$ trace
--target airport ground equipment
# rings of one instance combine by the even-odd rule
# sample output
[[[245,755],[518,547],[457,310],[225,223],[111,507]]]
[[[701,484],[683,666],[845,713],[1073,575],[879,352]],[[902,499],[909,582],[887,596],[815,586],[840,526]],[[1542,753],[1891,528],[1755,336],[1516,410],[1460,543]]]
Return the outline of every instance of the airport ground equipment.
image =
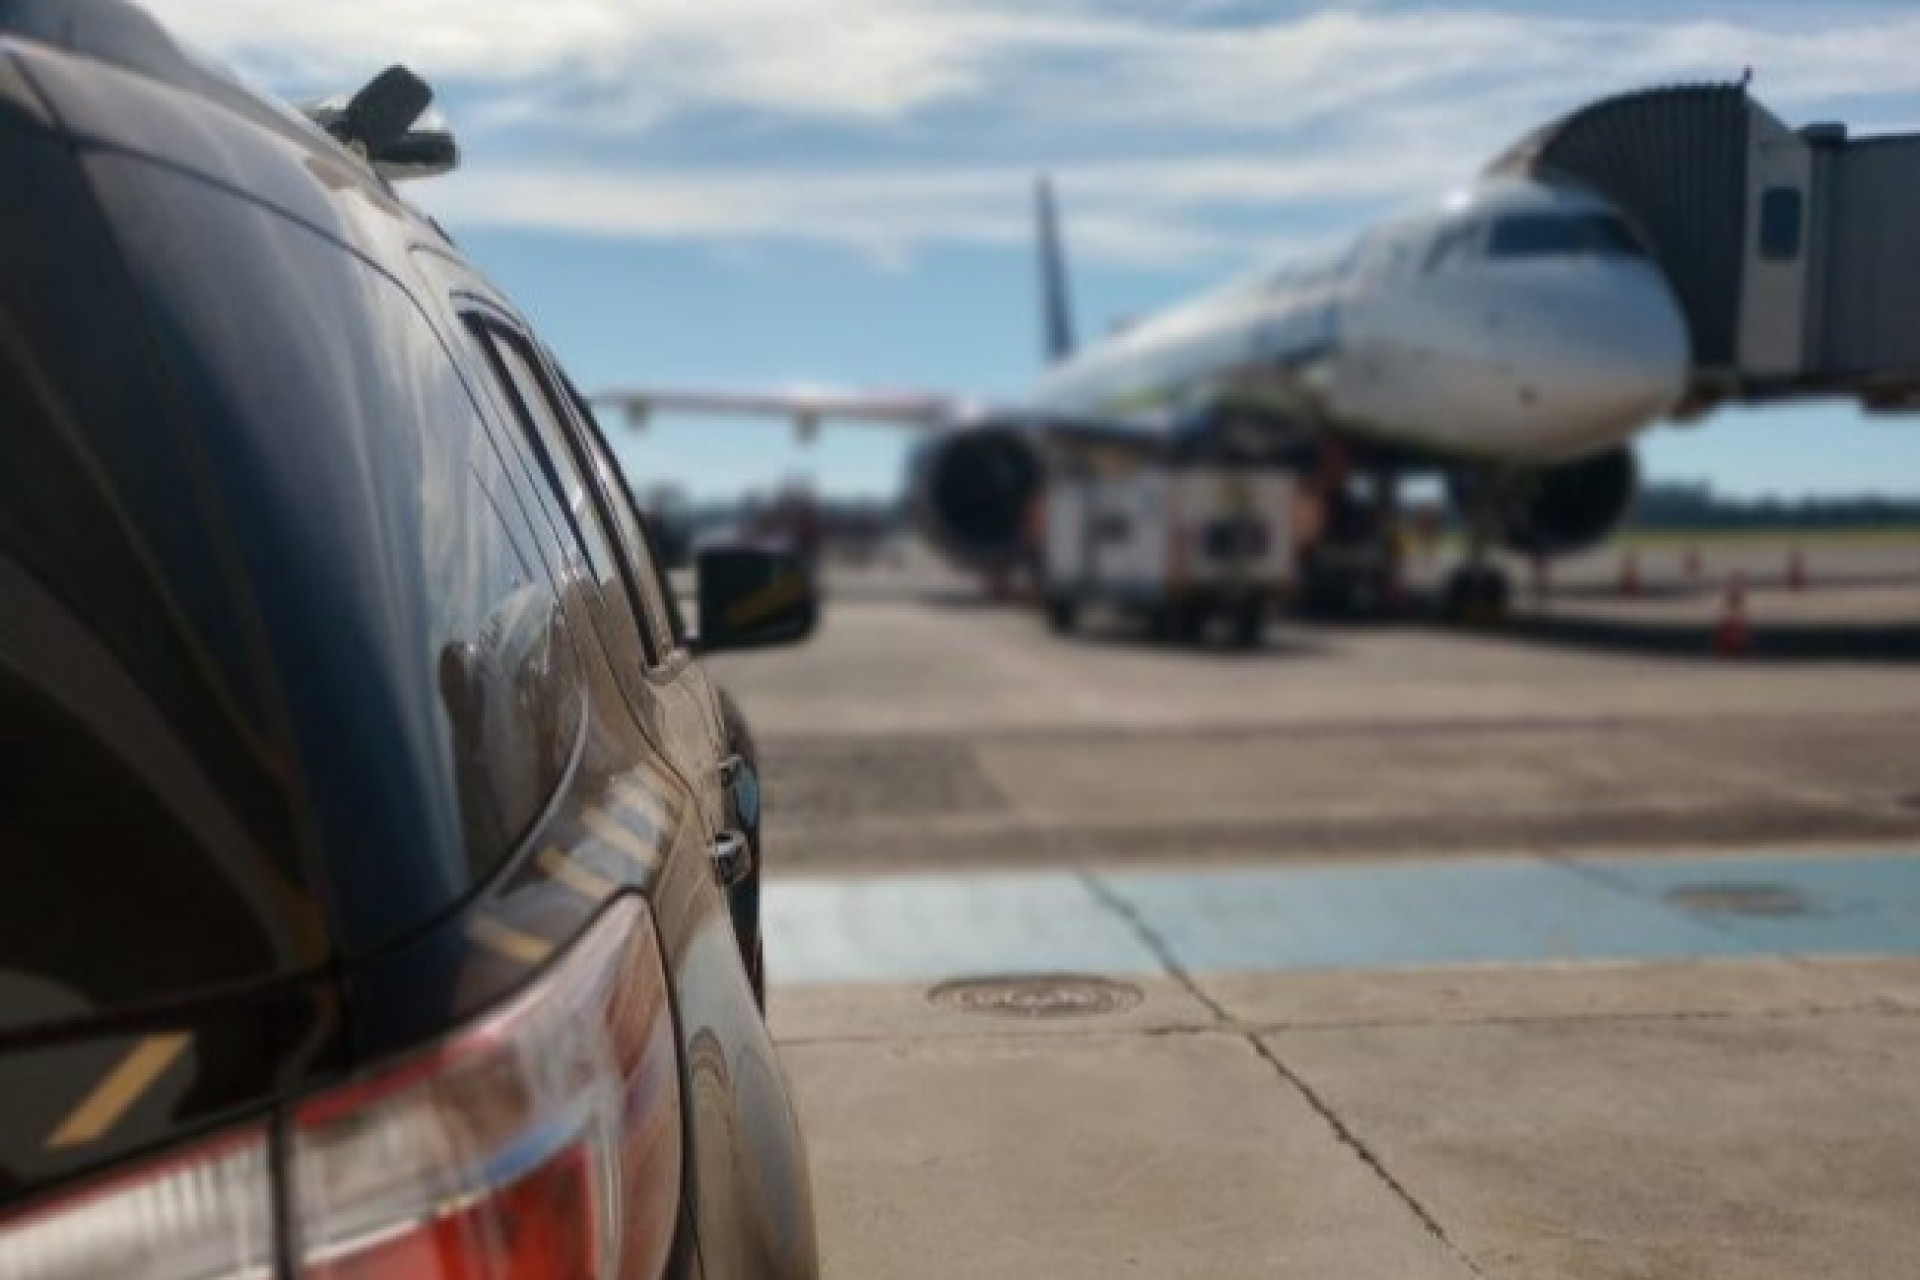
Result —
[[[1072,631],[1089,609],[1101,608],[1145,620],[1156,634],[1180,641],[1197,641],[1217,622],[1226,624],[1237,644],[1258,644],[1268,618],[1288,597],[1295,578],[1295,480],[1279,467],[1256,468],[1210,462],[1156,462],[1113,472],[1087,471],[1055,477],[1047,492],[1043,583],[1049,624],[1058,632]]]

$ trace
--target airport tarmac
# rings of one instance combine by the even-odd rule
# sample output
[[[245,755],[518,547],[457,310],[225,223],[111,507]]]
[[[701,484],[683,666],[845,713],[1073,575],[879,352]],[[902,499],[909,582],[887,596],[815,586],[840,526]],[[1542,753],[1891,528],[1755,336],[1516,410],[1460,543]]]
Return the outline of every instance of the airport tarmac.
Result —
[[[987,605],[955,583],[884,595],[843,589],[813,644],[790,652],[722,658],[714,668],[744,704],[764,745],[772,856],[781,869],[1019,866],[1062,860],[1117,862],[1519,850],[1721,847],[1906,839],[1920,826],[1920,553],[1909,580],[1797,592],[1755,587],[1746,599],[1755,652],[1737,659],[1713,656],[1719,602],[1708,593],[1667,592],[1626,602],[1585,595],[1517,608],[1510,634],[1470,633],[1417,622],[1337,627],[1279,623],[1258,653],[1172,648],[1100,623],[1075,642],[1053,639],[1030,610]]]
[[[773,1020],[809,1132],[828,1275],[1567,1277],[1908,1276],[1920,1247],[1920,1078],[1908,1069],[1920,1046],[1920,552],[1910,579],[1886,565],[1800,593],[1759,582],[1749,593],[1755,652],[1714,658],[1715,592],[1677,588],[1615,600],[1599,570],[1498,636],[1423,625],[1277,626],[1259,653],[1181,652],[1117,632],[1060,642],[1022,609],[988,606],[951,585],[847,584],[811,646],[715,662],[760,732],[769,808],[766,916]]]

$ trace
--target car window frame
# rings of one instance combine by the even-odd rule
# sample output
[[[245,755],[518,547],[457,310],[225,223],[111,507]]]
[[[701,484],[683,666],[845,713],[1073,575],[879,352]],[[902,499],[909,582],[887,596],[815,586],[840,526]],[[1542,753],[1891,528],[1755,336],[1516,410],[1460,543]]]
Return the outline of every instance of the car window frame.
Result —
[[[563,540],[570,537],[604,610],[625,609],[634,629],[641,671],[657,669],[668,655],[660,650],[660,631],[641,599],[624,542],[607,508],[607,498],[592,468],[584,464],[570,404],[540,356],[539,344],[526,329],[493,309],[462,305],[459,316],[495,383],[512,423],[534,455],[537,473],[529,478],[545,492],[564,524],[555,531]],[[506,366],[499,344],[507,344],[528,367],[569,458],[565,463],[577,471],[588,502],[585,514],[574,511],[558,475],[542,428],[530,420],[538,408],[525,404],[516,378]],[[621,583],[617,598],[611,598],[597,574],[587,532],[579,526],[583,517],[594,521],[594,531],[606,544],[613,558],[611,570]]]
[[[638,546],[628,546],[629,541],[618,517],[613,520],[616,544],[626,551],[635,589],[658,629],[662,657],[651,669],[671,673],[693,657],[688,635],[671,582],[655,542],[653,529],[632,492],[632,485],[589,403],[548,348],[540,347],[576,421],[577,439],[595,464],[588,471],[607,480],[620,491],[606,495],[608,504],[623,503],[638,537]]]

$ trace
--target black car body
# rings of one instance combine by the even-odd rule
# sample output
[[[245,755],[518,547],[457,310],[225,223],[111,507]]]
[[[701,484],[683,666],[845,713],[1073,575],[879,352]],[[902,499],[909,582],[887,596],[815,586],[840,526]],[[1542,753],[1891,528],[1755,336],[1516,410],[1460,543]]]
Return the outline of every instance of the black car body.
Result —
[[[368,166],[304,118],[185,54],[141,13],[115,4],[0,0],[0,850],[0,1277],[812,1276],[817,1264],[800,1131],[755,997],[758,976],[752,763],[697,663],[617,469],[588,412],[514,307]],[[807,591],[749,555],[732,580],[764,571],[772,590],[715,597],[743,639],[791,634]]]

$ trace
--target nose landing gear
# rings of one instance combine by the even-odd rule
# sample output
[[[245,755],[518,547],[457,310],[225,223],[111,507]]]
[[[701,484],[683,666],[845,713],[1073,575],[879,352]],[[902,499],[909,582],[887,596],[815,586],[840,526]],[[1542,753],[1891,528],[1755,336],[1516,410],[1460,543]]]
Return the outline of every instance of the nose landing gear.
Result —
[[[1491,562],[1490,551],[1501,535],[1504,487],[1512,481],[1498,474],[1482,473],[1467,478],[1458,489],[1467,518],[1467,561],[1447,575],[1442,604],[1445,618],[1475,626],[1496,626],[1506,619],[1511,601],[1511,582],[1506,572]]]

